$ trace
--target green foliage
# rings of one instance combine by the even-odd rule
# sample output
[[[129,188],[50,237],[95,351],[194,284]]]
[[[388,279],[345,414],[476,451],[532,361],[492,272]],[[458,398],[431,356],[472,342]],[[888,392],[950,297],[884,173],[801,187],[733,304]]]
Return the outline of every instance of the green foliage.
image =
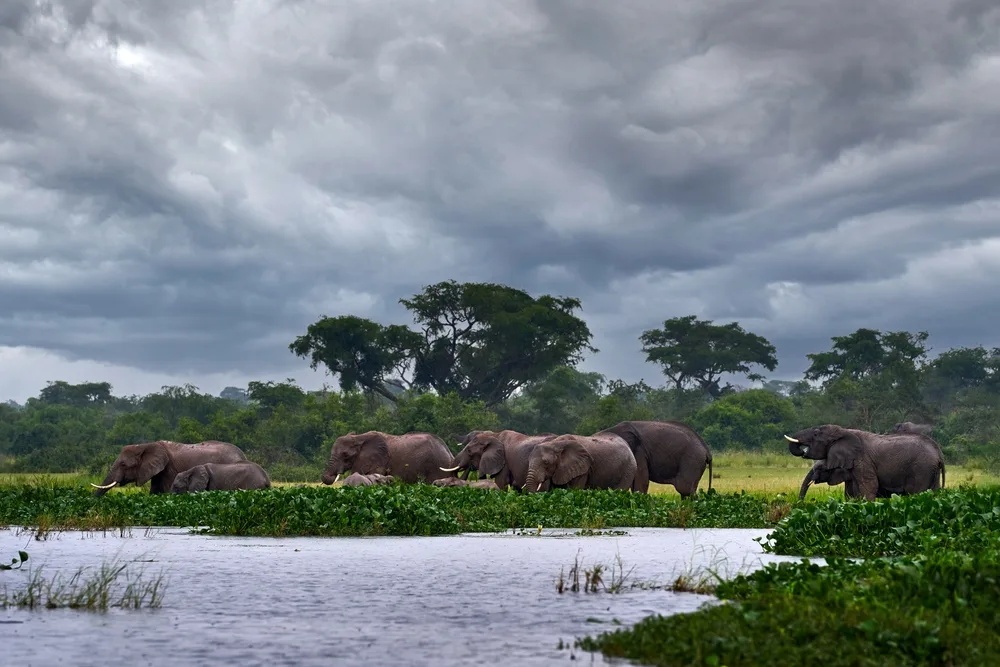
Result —
[[[61,487],[53,484],[10,486],[0,489],[0,525],[94,528],[141,525],[180,526],[207,526],[217,534],[271,536],[294,535],[440,535],[464,532],[499,532],[511,529],[536,527],[599,528],[626,526],[655,527],[771,527],[790,505],[783,500],[748,494],[721,495],[713,491],[685,500],[673,496],[640,494],[613,490],[557,490],[540,494],[488,491],[466,487],[443,488],[422,484],[357,487],[276,487],[269,490],[151,495],[139,492],[115,492],[96,499],[87,489]]]
[[[720,377],[726,373],[743,375],[752,380],[764,380],[762,375],[750,371],[752,366],[758,365],[773,371],[777,367],[776,348],[764,338],[746,331],[736,322],[720,325],[698,319],[693,315],[665,320],[663,329],[652,329],[643,332],[640,338],[647,361],[659,364],[677,389],[693,384],[712,397],[721,396],[728,388],[719,388]]]
[[[783,433],[794,432],[796,416],[794,406],[790,400],[769,391],[761,389],[726,395],[698,412],[690,422],[692,428],[699,432],[712,449],[721,450],[739,448],[761,450],[766,443],[780,440]]]
[[[657,665],[691,664],[746,665],[820,664],[833,666],[880,665],[992,665],[1000,661],[1000,639],[996,633],[1000,606],[1000,487],[943,491],[869,502],[799,503],[769,536],[765,548],[774,553],[826,556],[824,567],[805,560],[769,564],[758,570],[717,584],[715,594],[731,602],[689,614],[650,617],[633,627],[579,640],[578,645],[586,650]]]
[[[940,549],[971,551],[1000,548],[1000,487],[969,489],[944,489],[937,492],[894,497],[873,502],[863,501],[841,502],[834,500],[796,507],[769,537],[764,546],[766,551],[780,554],[872,557],[914,554]]]
[[[499,404],[527,383],[539,380],[559,366],[579,362],[583,350],[598,351],[589,344],[592,336],[587,324],[573,313],[582,306],[578,299],[545,295],[534,299],[524,291],[493,283],[458,283],[452,280],[431,285],[410,299],[400,299],[400,303],[413,313],[415,322],[423,329],[424,344],[415,354],[415,381],[418,386],[430,387],[441,393],[455,392],[465,400],[481,400],[488,406]]]
[[[769,367],[770,343],[731,324],[722,327],[690,317],[666,320],[664,329],[647,332],[648,354],[669,365],[674,386],[652,387],[643,381],[628,383],[572,367],[590,336],[571,312],[579,305],[573,300],[535,298],[499,285],[446,283],[430,286],[407,303],[414,311],[425,335],[349,317],[318,322],[292,346],[316,364],[344,364],[339,373],[349,390],[306,392],[290,378],[283,382],[250,382],[246,390],[227,386],[224,398],[205,394],[192,385],[169,386],[143,397],[116,397],[107,383],[51,382],[22,409],[0,403],[0,472],[104,472],[124,444],[164,439],[193,442],[215,439],[237,444],[255,461],[278,473],[274,480],[314,481],[335,437],[351,431],[431,431],[453,446],[469,430],[510,428],[526,433],[593,433],[625,420],[679,420],[693,425],[714,449],[784,451],[780,433],[829,422],[883,433],[902,420],[933,423],[947,462],[1000,472],[1000,351],[959,347],[925,363],[926,335],[864,329],[833,339],[832,350],[810,355],[809,377],[824,381],[821,387],[802,381],[767,380],[762,389],[718,388],[721,372],[748,373],[753,362]],[[418,368],[431,375],[407,389],[387,376]],[[447,377],[431,362],[453,346],[456,352]],[[353,345],[360,340],[379,343],[368,352]],[[526,355],[511,366],[504,360],[519,350]],[[490,403],[510,389],[514,392],[502,401]],[[381,355],[392,347],[401,353]]]
[[[585,322],[573,314],[581,305],[577,299],[544,295],[534,299],[526,292],[503,285],[488,283],[458,283],[452,280],[426,286],[422,292],[400,302],[412,313],[421,333],[399,325],[383,325],[353,316],[323,317],[289,346],[296,355],[310,358],[313,369],[323,363],[331,374],[340,376],[340,385],[349,392],[359,387],[395,402],[397,397],[386,388],[386,379],[393,373],[401,379],[412,370],[411,388],[432,390],[441,395],[453,392],[466,401],[481,401],[489,407],[498,405],[526,384],[540,380],[558,366],[579,362],[583,350],[598,351],[589,344],[591,334]]]
[[[354,316],[324,317],[307,327],[307,333],[298,337],[289,345],[289,349],[299,357],[308,358],[313,369],[323,364],[331,375],[338,376],[340,385],[347,393],[360,389],[376,393],[393,402],[397,398],[383,385],[391,372],[403,369],[412,355],[412,351],[420,346],[419,334],[401,325],[384,326],[370,320]]]

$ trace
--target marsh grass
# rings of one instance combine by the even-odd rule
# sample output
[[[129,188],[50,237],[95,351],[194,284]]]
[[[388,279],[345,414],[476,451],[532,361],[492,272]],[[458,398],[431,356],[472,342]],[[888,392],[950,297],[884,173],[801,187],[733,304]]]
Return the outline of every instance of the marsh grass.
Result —
[[[707,567],[694,564],[696,553],[702,547],[696,547],[690,562],[679,571],[675,568],[665,584],[654,579],[646,580],[633,578],[635,566],[627,568],[618,552],[610,564],[598,562],[586,567],[581,557],[582,548],[578,550],[573,563],[567,568],[562,566],[556,581],[556,591],[561,594],[568,592],[596,593],[601,591],[613,594],[633,590],[660,590],[712,595],[719,585],[746,568],[745,559],[736,572],[726,571],[731,569],[725,553],[716,547]],[[579,583],[583,574],[583,584]],[[605,573],[610,580],[605,581]]]
[[[151,578],[147,578],[144,571],[130,572],[128,564],[115,560],[95,568],[81,567],[68,577],[58,572],[49,577],[42,567],[30,571],[28,580],[23,587],[10,593],[7,585],[0,593],[0,608],[15,607],[31,609],[43,608],[48,609],[65,608],[104,611],[110,608],[133,609],[155,609],[161,606],[165,586],[163,572]]]

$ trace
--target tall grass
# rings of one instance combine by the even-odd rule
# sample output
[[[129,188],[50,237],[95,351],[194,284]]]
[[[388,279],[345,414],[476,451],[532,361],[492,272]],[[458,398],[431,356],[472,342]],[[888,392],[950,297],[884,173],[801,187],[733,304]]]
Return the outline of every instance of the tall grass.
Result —
[[[128,570],[128,564],[117,561],[103,564],[97,568],[79,567],[69,578],[58,572],[49,578],[42,567],[31,571],[28,581],[22,588],[10,592],[7,585],[0,593],[0,608],[17,607],[32,609],[41,608],[53,609],[58,608],[97,610],[101,611],[111,608],[136,609],[161,607],[164,589],[164,577],[162,573],[152,578],[146,578],[143,570],[133,573]]]

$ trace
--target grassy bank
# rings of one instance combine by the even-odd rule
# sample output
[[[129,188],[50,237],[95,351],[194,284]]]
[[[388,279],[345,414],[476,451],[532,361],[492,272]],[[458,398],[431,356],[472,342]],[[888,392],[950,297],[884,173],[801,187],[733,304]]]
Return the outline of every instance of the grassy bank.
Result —
[[[573,528],[638,527],[720,527],[759,528],[773,526],[793,507],[785,498],[745,494],[704,494],[687,501],[663,495],[634,494],[626,491],[564,490],[529,495],[464,488],[441,488],[425,485],[323,488],[312,487],[175,495],[120,492],[96,498],[87,490],[54,486],[25,485],[0,489],[0,525],[25,525],[48,529],[66,528],[103,529],[130,526],[207,526],[217,534],[267,536],[445,535],[466,532],[498,532],[514,528],[559,527]]]
[[[916,665],[1000,665],[1000,512],[1000,487],[946,491],[867,503],[830,500],[795,507],[764,543],[771,553],[827,555],[827,567],[802,562],[776,564],[718,585],[716,595],[731,602],[690,614],[650,617],[633,627],[583,639],[578,643],[583,649],[657,665],[725,665],[729,667],[810,664],[835,666]]]

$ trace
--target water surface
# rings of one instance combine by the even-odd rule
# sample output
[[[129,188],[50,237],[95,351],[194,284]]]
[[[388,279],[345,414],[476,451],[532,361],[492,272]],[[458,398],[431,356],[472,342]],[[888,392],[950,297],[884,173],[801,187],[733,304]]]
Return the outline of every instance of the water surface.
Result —
[[[619,554],[631,581],[672,581],[677,575],[711,565],[729,575],[758,568],[764,563],[795,558],[765,555],[754,539],[769,531],[732,529],[625,529],[626,535],[574,536],[571,530],[543,530],[542,535],[482,534],[418,538],[238,538],[189,534],[185,529],[133,529],[132,536],[76,532],[54,533],[44,542],[10,530],[0,531],[0,557],[8,561],[21,548],[31,556],[23,571],[0,572],[0,585],[11,591],[28,578],[27,565],[70,574],[82,565],[95,566],[117,558],[150,575],[163,571],[167,577],[162,609],[138,611],[0,610],[0,638],[5,664],[25,666],[130,664],[137,665],[304,665],[439,666],[479,664],[546,665],[558,661],[600,665],[604,658],[557,646],[612,627],[615,620],[627,626],[649,615],[693,611],[714,597],[637,588],[618,594],[557,593],[560,567],[567,571],[578,555],[586,568],[597,561],[609,565]]]

